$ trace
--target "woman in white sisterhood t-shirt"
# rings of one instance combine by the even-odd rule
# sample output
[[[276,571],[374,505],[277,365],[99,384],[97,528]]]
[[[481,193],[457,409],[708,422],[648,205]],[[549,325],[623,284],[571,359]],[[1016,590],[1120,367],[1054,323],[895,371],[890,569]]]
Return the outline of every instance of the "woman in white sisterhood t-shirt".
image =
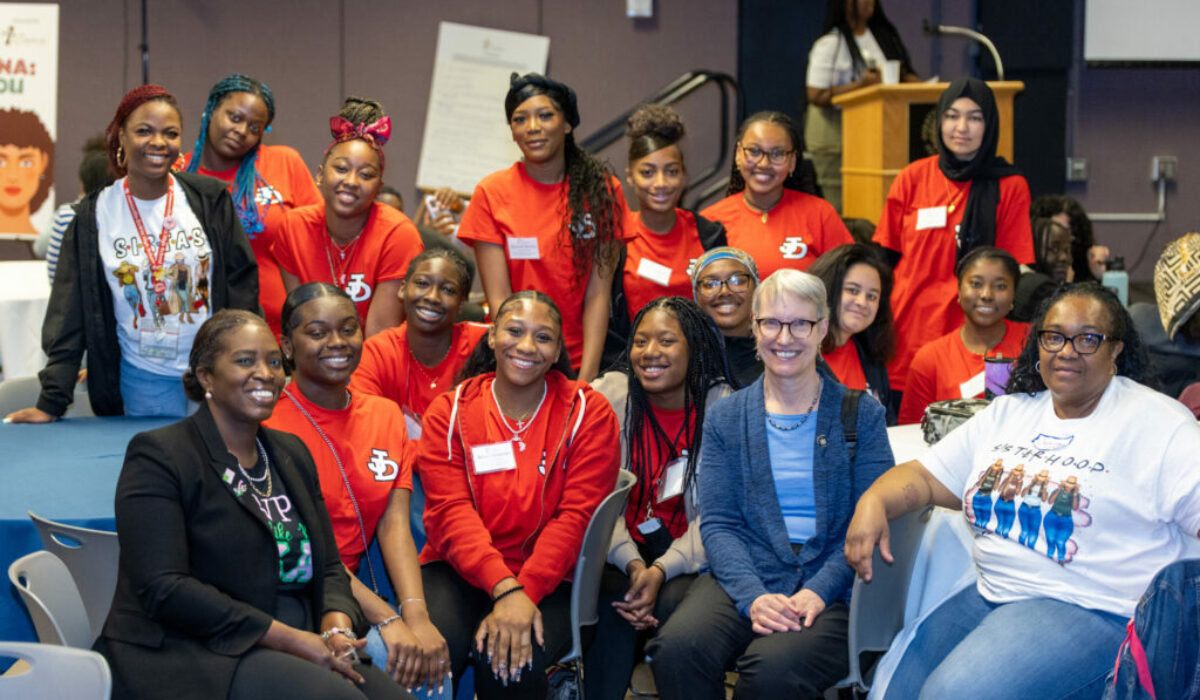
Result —
[[[887,697],[1032,697],[1097,696],[1124,636],[1125,623],[1153,575],[1168,564],[1200,554],[1200,425],[1183,405],[1140,384],[1146,365],[1145,351],[1128,314],[1112,294],[1092,282],[1060,290],[1037,322],[1014,369],[1009,392],[915,460],[890,469],[862,496],[847,535],[846,559],[869,581],[875,544],[888,560],[887,521],[930,503],[963,510],[975,533],[973,555],[979,582],[945,601],[922,622],[888,686]],[[1041,518],[1027,514],[1011,531],[974,516],[980,474],[999,462],[1007,479],[1046,474]],[[1003,664],[979,663],[985,659],[1005,659]]]

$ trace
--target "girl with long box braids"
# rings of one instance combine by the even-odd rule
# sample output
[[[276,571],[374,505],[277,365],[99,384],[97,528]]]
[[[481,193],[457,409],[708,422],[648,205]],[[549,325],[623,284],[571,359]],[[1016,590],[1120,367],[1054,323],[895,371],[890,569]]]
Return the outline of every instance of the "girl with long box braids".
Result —
[[[478,184],[456,235],[474,246],[481,280],[490,308],[495,310],[513,291],[537,289],[558,300],[563,310],[564,340],[572,368],[586,381],[597,376],[607,330],[612,282],[617,260],[616,241],[621,240],[626,207],[620,184],[603,163],[576,145],[573,131],[581,123],[575,93],[567,86],[538,74],[514,75],[503,107],[514,139],[524,158],[507,169],[489,175]]]
[[[706,407],[733,392],[722,339],[713,321],[691,300],[676,296],[653,299],[635,316],[632,335],[617,369],[604,373],[592,386],[607,397],[621,424],[622,467],[638,476],[624,516],[615,526],[603,576],[596,636],[587,653],[586,695],[590,698],[623,699],[634,664],[636,647],[667,620],[706,561],[699,531],[699,516],[695,502],[695,476]]]
[[[319,203],[321,198],[308,168],[297,151],[289,146],[262,143],[264,136],[271,131],[276,112],[273,93],[267,85],[252,77],[236,73],[224,77],[212,87],[207,99],[193,151],[185,156],[185,171],[217,178],[228,183],[238,218],[249,239],[258,264],[259,280],[259,298],[267,323],[278,338],[280,331],[280,311],[286,294],[277,261],[271,251],[271,243],[282,233],[285,211]]]
[[[286,212],[284,233],[271,246],[281,268],[284,286],[289,292],[304,283],[315,281],[331,283],[343,289],[355,303],[367,337],[399,324],[404,314],[399,294],[408,265],[424,248],[415,225],[401,211],[375,200],[383,185],[384,156],[382,150],[391,135],[391,121],[378,102],[352,97],[347,98],[339,114],[330,119],[331,143],[327,148],[316,181],[324,202]]]

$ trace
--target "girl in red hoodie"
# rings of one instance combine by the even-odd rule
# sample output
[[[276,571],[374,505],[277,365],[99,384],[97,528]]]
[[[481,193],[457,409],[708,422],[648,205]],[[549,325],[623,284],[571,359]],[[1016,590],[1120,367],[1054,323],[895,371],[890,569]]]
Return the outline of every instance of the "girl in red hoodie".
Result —
[[[491,371],[470,378],[434,399],[425,413],[417,458],[426,494],[425,524],[429,541],[421,555],[423,580],[431,619],[447,640],[455,679],[460,677],[470,649],[474,647],[477,697],[545,697],[547,683],[544,670],[568,652],[571,640],[569,607],[571,584],[566,578],[574,568],[586,527],[596,507],[615,485],[619,461],[617,420],[607,401],[584,383],[570,380],[556,367],[563,350],[561,313],[545,294],[530,290],[513,294],[497,309],[495,324],[464,371],[469,377],[473,367]]]

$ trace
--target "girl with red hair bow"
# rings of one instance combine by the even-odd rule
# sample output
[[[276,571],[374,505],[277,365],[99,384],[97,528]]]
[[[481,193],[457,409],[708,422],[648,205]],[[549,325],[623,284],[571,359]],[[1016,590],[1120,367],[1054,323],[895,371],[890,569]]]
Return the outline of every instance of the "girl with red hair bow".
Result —
[[[375,201],[383,184],[384,157],[381,149],[390,136],[391,122],[378,102],[348,97],[338,115],[330,118],[331,141],[317,175],[317,184],[324,202],[286,212],[283,234],[271,247],[280,266],[284,284],[288,292],[305,283],[316,281],[331,283],[345,291],[355,303],[367,337],[400,323],[403,311],[398,294],[410,261],[424,249],[416,227],[402,212]]]

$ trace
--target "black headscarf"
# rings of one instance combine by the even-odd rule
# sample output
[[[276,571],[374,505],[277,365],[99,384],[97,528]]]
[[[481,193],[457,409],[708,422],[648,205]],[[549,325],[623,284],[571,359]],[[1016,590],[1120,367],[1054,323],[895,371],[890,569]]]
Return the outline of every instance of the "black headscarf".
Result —
[[[568,86],[536,73],[528,73],[522,76],[514,72],[510,78],[510,87],[504,102],[506,119],[511,120],[513,113],[520,104],[537,95],[546,95],[556,103],[562,111],[566,121],[573,129],[579,125],[580,119],[575,92]]]
[[[996,215],[999,202],[999,178],[1020,174],[1019,170],[1002,157],[995,155],[999,136],[998,112],[993,93],[984,81],[971,77],[956,79],[942,94],[937,107],[938,122],[937,135],[939,154],[938,167],[948,179],[959,182],[970,181],[971,185],[957,237],[956,264],[972,249],[979,246],[994,246],[996,238]],[[956,100],[963,97],[970,99],[981,107],[985,126],[980,148],[971,161],[959,161],[942,140],[941,118]]]

